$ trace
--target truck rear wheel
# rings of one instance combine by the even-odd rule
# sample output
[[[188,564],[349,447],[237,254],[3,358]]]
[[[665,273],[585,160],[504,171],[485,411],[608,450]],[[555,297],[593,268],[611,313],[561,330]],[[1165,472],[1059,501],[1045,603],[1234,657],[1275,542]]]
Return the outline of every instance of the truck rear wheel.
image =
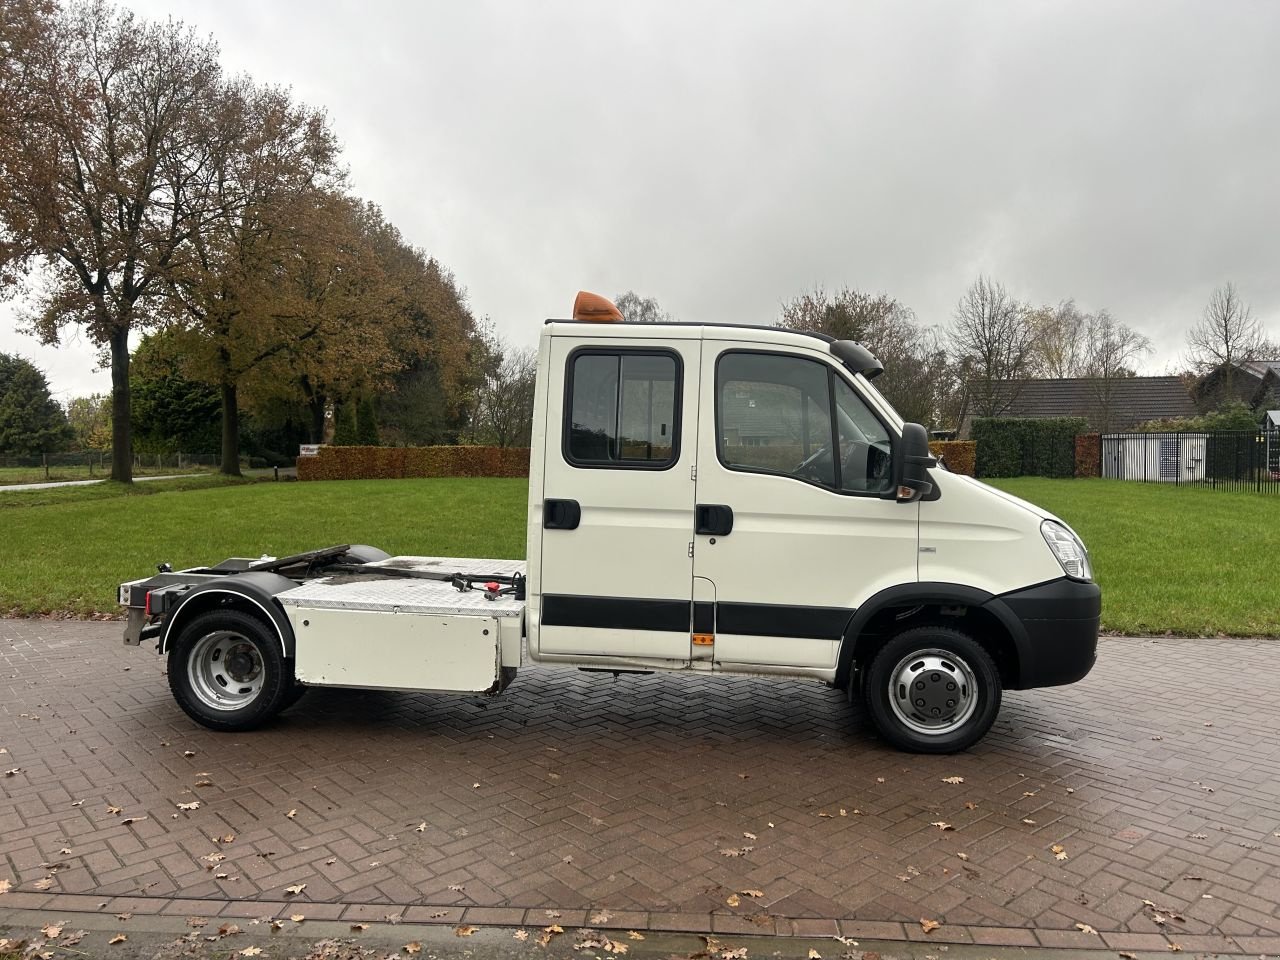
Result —
[[[236,609],[217,609],[196,616],[184,628],[170,650],[167,667],[170,688],[178,704],[191,718],[211,729],[226,731],[250,730],[267,722],[289,703],[295,687],[291,663],[284,658],[276,633],[259,618]]]
[[[999,674],[988,652],[971,637],[956,629],[939,626],[923,626],[902,631],[877,652],[866,672],[863,694],[870,717],[882,737],[900,749],[922,753],[951,753],[963,750],[978,742],[989,730],[1000,708],[1002,689]]]

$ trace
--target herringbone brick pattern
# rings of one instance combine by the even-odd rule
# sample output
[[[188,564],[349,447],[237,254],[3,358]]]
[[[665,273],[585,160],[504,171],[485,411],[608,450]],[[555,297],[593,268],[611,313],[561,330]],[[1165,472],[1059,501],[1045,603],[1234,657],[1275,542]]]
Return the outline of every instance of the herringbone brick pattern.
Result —
[[[170,900],[163,912],[199,912],[192,900],[253,901],[226,909],[244,914],[292,899],[375,917],[506,922],[556,909],[568,924],[604,909],[624,925],[746,932],[788,917],[793,932],[899,930],[923,917],[941,920],[953,940],[996,928],[1034,928],[1061,945],[1098,943],[1076,924],[1088,924],[1118,950],[1163,946],[1165,932],[1191,950],[1256,945],[1280,931],[1280,644],[1249,640],[1104,639],[1096,672],[1076,686],[1010,695],[988,740],[964,756],[927,758],[896,753],[880,744],[840,693],[815,683],[743,678],[622,677],[529,667],[500,699],[317,690],[269,729],[245,735],[216,734],[192,724],[173,703],[155,653],[121,646],[119,624],[0,620],[0,770],[18,769],[0,780],[0,879],[11,878],[16,897],[51,877],[50,894],[91,894],[121,908]],[[976,940],[1021,943],[1015,929]]]

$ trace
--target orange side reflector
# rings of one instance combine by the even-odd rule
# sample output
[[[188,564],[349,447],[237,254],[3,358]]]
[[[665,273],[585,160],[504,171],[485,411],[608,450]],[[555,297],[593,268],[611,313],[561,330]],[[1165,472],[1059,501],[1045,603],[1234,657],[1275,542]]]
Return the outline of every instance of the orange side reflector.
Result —
[[[692,641],[693,645],[702,646],[710,646],[714,644],[714,635],[710,634],[692,634]]]
[[[574,302],[572,318],[576,321],[603,322],[621,322],[624,318],[616,305],[606,297],[586,291],[579,291]]]

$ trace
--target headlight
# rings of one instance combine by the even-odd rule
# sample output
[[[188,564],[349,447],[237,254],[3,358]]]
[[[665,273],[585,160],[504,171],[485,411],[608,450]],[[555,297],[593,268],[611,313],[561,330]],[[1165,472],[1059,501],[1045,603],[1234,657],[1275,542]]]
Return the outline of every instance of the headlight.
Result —
[[[1059,562],[1067,576],[1074,579],[1086,581],[1092,580],[1092,573],[1087,552],[1082,542],[1063,524],[1050,520],[1045,520],[1041,527],[1042,534],[1047,544]]]

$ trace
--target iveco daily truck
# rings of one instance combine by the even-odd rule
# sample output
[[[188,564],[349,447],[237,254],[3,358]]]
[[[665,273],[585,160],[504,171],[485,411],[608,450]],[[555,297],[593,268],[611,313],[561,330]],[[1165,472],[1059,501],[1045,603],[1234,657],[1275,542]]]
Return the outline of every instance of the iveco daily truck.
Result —
[[[941,753],[965,749],[984,736],[999,711],[1002,691],[1072,683],[1094,665],[1101,604],[1087,551],[1071,527],[1043,509],[940,466],[930,455],[924,428],[903,421],[872,384],[882,365],[860,344],[781,329],[708,323],[627,323],[605,298],[580,293],[571,321],[548,321],[541,331],[531,447],[526,561],[395,555],[364,546],[338,545],[287,558],[234,559],[121,584],[118,600],[128,609],[125,643],[155,642],[178,704],[197,722],[218,730],[244,730],[264,723],[311,686],[496,694],[512,682],[521,663],[562,665],[602,671],[766,675],[819,680],[859,697],[880,735],[904,750]]]

